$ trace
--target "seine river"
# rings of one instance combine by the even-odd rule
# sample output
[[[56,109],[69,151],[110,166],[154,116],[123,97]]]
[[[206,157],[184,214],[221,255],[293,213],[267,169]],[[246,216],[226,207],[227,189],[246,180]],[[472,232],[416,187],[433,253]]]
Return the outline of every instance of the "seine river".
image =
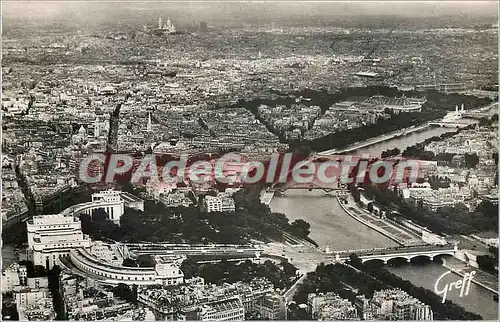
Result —
[[[321,190],[286,190],[283,196],[275,196],[271,202],[270,206],[272,211],[279,212],[286,214],[290,221],[297,219],[303,219],[307,221],[311,224],[311,232],[310,237],[323,249],[329,247],[333,250],[367,249],[372,248],[392,246],[397,246],[398,244],[381,234],[358,222],[350,216],[346,215],[334,197],[327,194]]]
[[[414,132],[408,135],[400,137],[390,140],[378,143],[350,152],[352,154],[360,155],[363,154],[368,154],[371,156],[380,156],[383,151],[390,149],[398,148],[402,153],[406,147],[411,146],[424,141],[429,138],[443,134],[449,132],[453,132],[458,130],[453,128],[437,127],[430,127],[418,132]]]
[[[448,299],[464,308],[468,311],[480,314],[486,320],[498,320],[498,303],[493,300],[493,294],[487,290],[473,283],[472,282],[468,295],[463,297],[459,297],[459,290],[453,290],[448,293],[447,298]],[[432,262],[424,265],[407,264],[395,267],[388,266],[389,271],[411,282],[415,285],[429,289],[434,291],[434,285],[437,279],[444,273],[448,271],[441,263],[436,262]],[[445,284],[456,281],[463,278],[454,274],[449,274],[443,278],[438,288],[442,289]],[[459,261],[450,256],[445,258],[449,264],[454,260]]]
[[[333,250],[367,249],[371,248],[397,246],[395,242],[358,222],[343,212],[335,198],[320,190],[288,190],[281,196],[275,196],[270,205],[272,211],[285,213],[291,222],[296,219],[304,219],[311,224],[311,232],[310,237],[317,242],[322,249],[328,247]],[[449,295],[449,299],[463,307],[467,310],[481,315],[485,319],[498,319],[497,306],[490,292],[476,285],[471,285],[469,296],[461,298],[455,293]],[[433,262],[425,265],[408,264],[396,267],[389,267],[390,271],[416,285],[433,290],[434,284],[441,274],[448,270],[439,263]],[[360,149],[352,153],[369,153],[373,156],[380,155],[382,151],[396,147],[403,150],[407,147],[423,141],[428,138],[452,131],[457,129],[435,127]],[[444,279],[444,283],[459,279],[459,275],[451,274]]]
[[[322,249],[328,247],[332,250],[348,250],[398,246],[395,242],[362,224],[345,214],[335,198],[320,190],[288,190],[281,196],[275,196],[270,204],[272,211],[285,213],[291,222],[296,219],[304,219],[311,224],[311,229],[310,237],[317,242]],[[463,307],[467,310],[481,315],[484,319],[497,320],[497,303],[492,299],[493,294],[472,283],[468,296],[460,298],[457,293],[449,294],[448,298]],[[388,266],[390,271],[404,279],[409,280],[412,284],[434,290],[434,284],[441,274],[447,271],[439,262],[432,262],[424,265],[408,264],[397,266]],[[459,275],[451,274],[442,279],[444,284],[461,279]],[[447,258],[448,263],[453,259]]]

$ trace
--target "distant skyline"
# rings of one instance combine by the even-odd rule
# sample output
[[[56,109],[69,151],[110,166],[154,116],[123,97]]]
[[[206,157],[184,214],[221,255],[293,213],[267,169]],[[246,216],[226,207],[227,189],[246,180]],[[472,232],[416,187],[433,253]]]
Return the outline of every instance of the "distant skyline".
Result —
[[[498,11],[497,1],[356,1],[352,2],[338,1],[274,1],[270,0],[254,1],[237,1],[239,2],[202,0],[194,1],[173,2],[149,1],[100,1],[96,0],[82,1],[44,1],[40,0],[22,1],[2,1],[3,17],[10,19],[17,17],[21,18],[37,16],[51,18],[65,15],[69,12],[79,11],[83,14],[93,11],[98,8],[104,10],[120,11],[133,9],[140,10],[160,10],[187,11],[203,15],[221,15],[241,12],[243,10],[266,13],[276,11],[283,15],[292,14],[308,14],[332,16],[339,15],[391,15],[414,16],[445,15],[462,14],[496,16]],[[120,7],[116,7],[116,3],[120,3]]]
[[[104,25],[125,24],[134,25],[150,23],[160,17],[170,17],[179,25],[195,25],[202,20],[208,21],[210,25],[215,26],[246,24],[259,25],[275,22],[279,24],[335,22],[335,19],[345,19],[351,16],[364,16],[369,17],[386,16],[429,19],[442,16],[479,20],[484,16],[490,24],[497,16],[498,9],[496,1],[441,1],[437,2],[419,1],[406,2],[402,1],[315,2],[307,1],[300,2],[254,1],[238,2],[216,1],[178,2],[110,1],[105,2],[93,1],[59,1],[55,2],[37,1],[24,2],[14,1],[3,1],[3,27],[9,27],[24,22],[35,24],[44,24],[65,23],[79,29],[94,29]]]

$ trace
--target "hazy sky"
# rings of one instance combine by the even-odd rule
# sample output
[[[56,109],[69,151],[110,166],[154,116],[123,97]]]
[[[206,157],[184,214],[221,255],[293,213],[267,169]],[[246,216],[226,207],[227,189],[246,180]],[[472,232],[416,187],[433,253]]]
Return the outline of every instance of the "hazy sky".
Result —
[[[70,21],[87,24],[97,24],[109,22],[113,20],[126,20],[132,17],[150,17],[169,16],[181,23],[189,21],[207,20],[214,23],[222,23],[232,20],[240,20],[260,22],[264,21],[314,17],[326,18],[333,17],[345,17],[351,15],[395,15],[405,17],[429,17],[445,15],[463,15],[471,17],[478,17],[483,16],[496,17],[498,9],[496,1],[405,1],[393,1],[379,2],[371,1],[343,2],[320,2],[305,1],[301,2],[253,1],[239,2],[207,1],[185,2],[109,1],[105,2],[99,1],[50,1],[52,2],[33,0],[28,2],[12,1],[3,1],[3,10],[4,26],[14,21],[33,21],[37,20],[46,21]]]

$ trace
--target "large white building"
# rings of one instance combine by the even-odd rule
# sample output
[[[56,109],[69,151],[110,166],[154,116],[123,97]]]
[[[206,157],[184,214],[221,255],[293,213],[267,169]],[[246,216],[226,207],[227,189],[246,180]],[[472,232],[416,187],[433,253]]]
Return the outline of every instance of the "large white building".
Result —
[[[110,220],[116,224],[120,224],[120,219],[124,212],[125,207],[134,208],[143,211],[144,209],[144,204],[143,200],[125,192],[110,189],[92,194],[92,201],[77,204],[65,209],[61,214],[68,215],[77,216],[81,214],[92,215],[95,210],[102,209],[106,212]]]
[[[123,193],[120,191],[110,190],[107,190],[92,194],[92,203],[96,206],[92,209],[103,208],[108,215],[110,220],[114,221],[115,223],[119,223],[120,218],[124,212],[124,201],[121,195]],[[102,205],[102,207],[98,206]]]
[[[123,259],[118,262],[109,258],[108,253],[113,252],[118,256],[112,245],[96,243],[91,249],[75,249],[71,251],[70,259],[71,263],[75,268],[72,270],[77,274],[99,280],[103,283],[114,285],[121,283],[131,285],[153,285],[151,284],[168,286],[181,285],[184,281],[184,275],[179,266],[176,262],[167,262],[163,261],[158,257],[155,258],[155,263],[154,267],[128,267],[124,266],[120,263]],[[100,249],[97,252],[93,250],[96,246]]]
[[[426,102],[426,98],[408,98],[404,95],[398,98],[391,98],[380,95],[375,95],[366,100],[365,103],[372,104],[370,105],[378,106],[382,109],[388,108],[396,113],[403,112],[420,112],[422,109],[422,105]]]
[[[81,227],[81,223],[78,219],[71,215],[58,214],[58,215],[35,216],[27,222],[28,246],[30,251],[32,252],[34,265],[40,265],[50,270],[56,264],[59,257],[64,257],[69,256],[71,249],[80,248],[86,248],[90,246],[90,239],[82,233]]]

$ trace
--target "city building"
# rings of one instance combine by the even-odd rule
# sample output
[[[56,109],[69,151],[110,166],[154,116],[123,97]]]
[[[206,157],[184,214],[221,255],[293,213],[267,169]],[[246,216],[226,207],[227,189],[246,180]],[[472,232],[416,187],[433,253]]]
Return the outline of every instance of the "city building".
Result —
[[[357,295],[354,304],[357,310],[358,314],[358,318],[362,320],[373,320],[373,312],[371,303],[369,299],[368,299],[363,295]]]
[[[202,31],[207,31],[208,29],[208,25],[206,21],[200,21],[199,24],[199,30]]]
[[[118,320],[139,320],[140,312],[132,303],[128,303],[124,300],[116,297],[110,292],[106,290],[87,279],[73,274],[66,270],[62,270],[60,278],[60,283],[61,295],[63,299],[64,307],[65,312],[69,320],[97,320],[101,319]]]
[[[308,295],[307,309],[312,318],[318,320],[353,320],[358,318],[358,313],[355,307],[348,300],[344,299],[332,292],[324,294],[318,294],[312,293]]]
[[[203,279],[197,279],[186,280],[186,283],[175,288],[143,288],[138,295],[138,301],[149,308],[160,318],[166,320],[243,320],[248,317],[258,319],[265,316],[270,320],[277,317],[284,318],[284,305],[280,295],[276,293],[273,286],[267,279],[257,278],[248,283],[239,282],[231,284],[225,283],[221,285],[204,284]]]
[[[170,207],[188,207],[192,205],[193,205],[193,200],[187,196],[187,193],[180,191],[174,191],[167,194],[161,194],[159,197],[159,201],[161,201],[165,206]]]
[[[284,299],[278,294],[266,294],[259,299],[256,303],[254,309],[262,320],[284,320],[286,312],[285,303]]]
[[[101,208],[105,210],[109,217],[109,219],[119,224],[120,218],[124,212],[125,202],[122,196],[122,192],[114,190],[106,190],[96,193],[92,194],[92,200],[89,208],[85,212],[90,215],[93,209]],[[128,201],[126,203],[133,203],[130,197],[126,197]]]
[[[167,23],[165,24],[162,23],[162,19],[160,17],[158,20],[158,30],[160,30],[168,33],[172,33],[176,32],[176,28],[175,27],[171,21],[169,17],[167,20]]]
[[[235,210],[235,205],[234,200],[233,198],[228,196],[223,193],[220,193],[216,196],[205,196],[204,200],[203,202],[207,212],[234,212]]]
[[[52,299],[48,288],[37,288],[35,289],[19,286],[14,289],[14,294],[16,303],[16,307],[19,314],[19,318],[21,321],[32,320],[53,320],[55,317],[55,313],[53,308]]]
[[[429,306],[412,297],[404,291],[397,289],[383,289],[385,290],[376,291],[373,296],[371,302],[373,306],[373,316],[377,319],[381,319],[394,318],[402,320],[433,320],[433,313]]]
[[[234,297],[226,298],[207,303],[201,306],[201,308],[198,314],[198,320],[203,321],[240,321],[244,320],[245,316],[245,311],[241,299],[237,296]]]
[[[27,279],[27,284],[28,288],[34,289],[43,288],[48,288],[48,278],[46,277],[30,277],[28,278]]]
[[[31,219],[27,221],[28,247],[32,254],[34,265],[40,265],[50,270],[58,261],[59,257],[68,257],[72,249],[81,249],[90,247],[90,239],[82,233],[80,221],[72,215],[67,215],[60,214],[56,215],[35,216]]]
[[[114,285],[122,283],[129,285],[162,285],[169,286],[182,284],[184,281],[184,275],[180,268],[178,260],[169,260],[165,258],[155,257],[155,263],[153,267],[130,267],[122,265],[124,258],[122,254],[124,250],[113,244],[107,244],[100,242],[95,242],[89,249],[80,248],[71,250],[69,261],[66,258],[61,264],[70,269],[76,274],[91,278],[96,279],[105,284],[110,284]]]

